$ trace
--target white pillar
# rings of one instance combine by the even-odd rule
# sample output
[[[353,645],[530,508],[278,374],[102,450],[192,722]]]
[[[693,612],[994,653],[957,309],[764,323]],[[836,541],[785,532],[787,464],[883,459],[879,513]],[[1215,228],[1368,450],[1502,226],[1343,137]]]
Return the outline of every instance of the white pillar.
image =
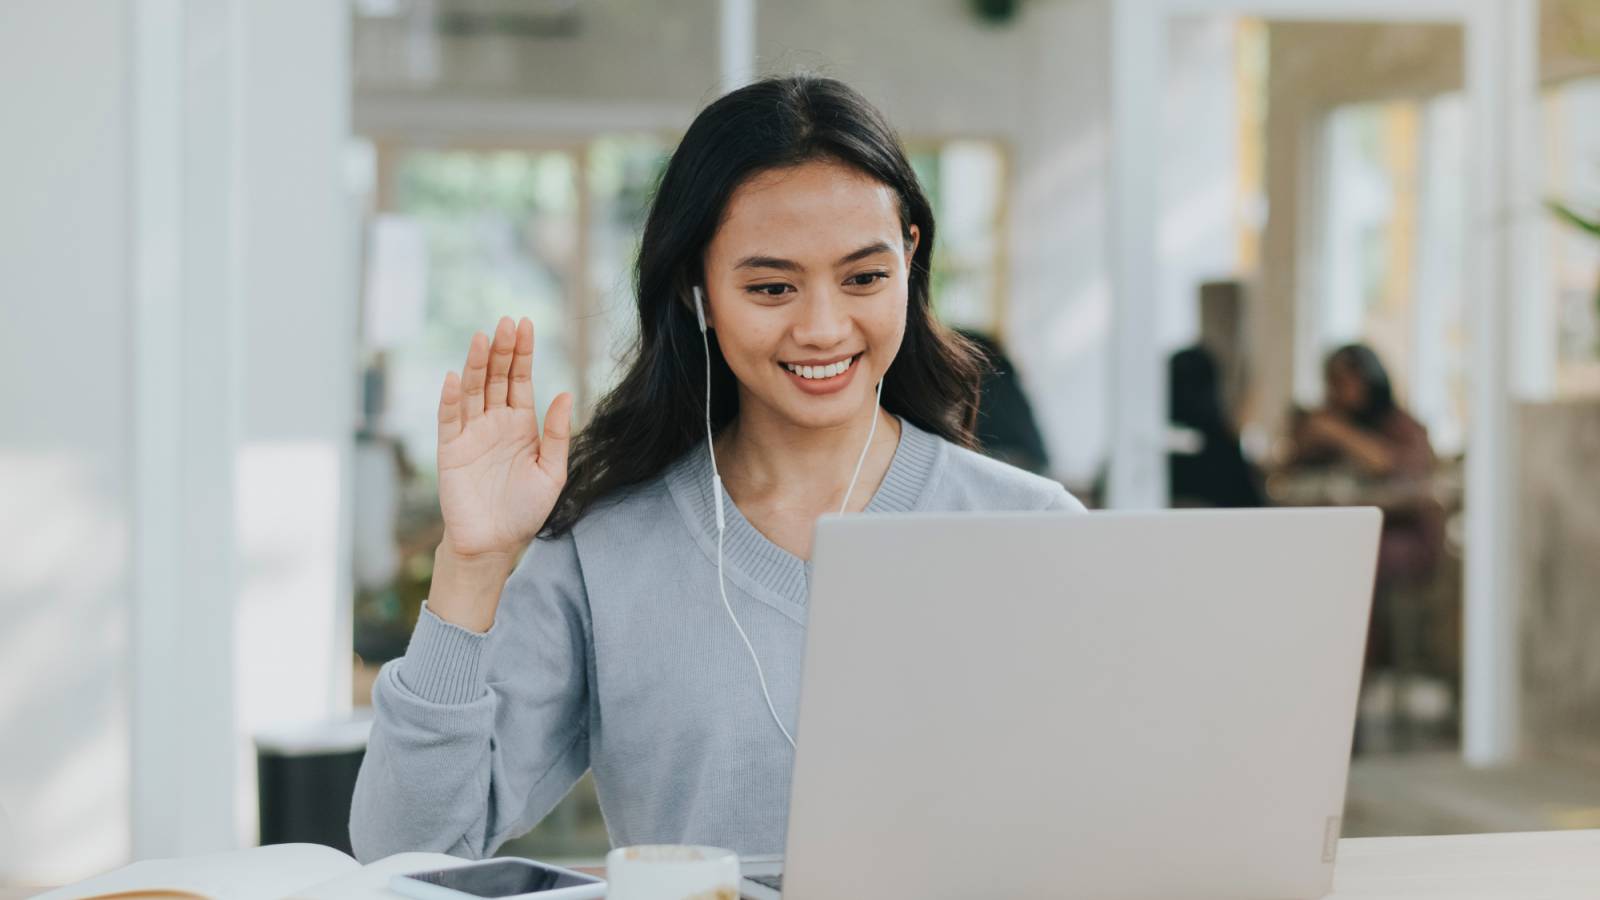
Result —
[[[181,0],[134,0],[131,12],[131,197],[128,238],[132,268],[130,351],[134,431],[131,770],[132,853],[136,858],[190,854],[233,847],[235,767],[232,645],[235,585],[233,495],[239,388],[237,250],[237,8],[234,2],[186,3]]]
[[[756,0],[720,0],[720,83],[722,92],[727,93],[752,81],[757,74],[756,45]]]
[[[1109,207],[1113,334],[1110,465],[1108,487],[1109,506],[1124,509],[1152,509],[1166,506],[1167,490],[1164,442],[1166,423],[1166,386],[1157,330],[1156,228],[1161,148],[1160,112],[1163,100],[1166,19],[1163,9],[1141,0],[1119,0],[1112,5],[1112,188]]]
[[[1519,625],[1515,410],[1513,404],[1515,325],[1523,314],[1512,311],[1543,300],[1520,295],[1528,263],[1543,250],[1534,244],[1538,234],[1538,163],[1533,129],[1537,119],[1539,0],[1479,0],[1467,31],[1466,57],[1471,146],[1468,200],[1471,406],[1465,491],[1464,660],[1463,754],[1471,765],[1491,765],[1511,761],[1518,753],[1520,725],[1518,661]]]

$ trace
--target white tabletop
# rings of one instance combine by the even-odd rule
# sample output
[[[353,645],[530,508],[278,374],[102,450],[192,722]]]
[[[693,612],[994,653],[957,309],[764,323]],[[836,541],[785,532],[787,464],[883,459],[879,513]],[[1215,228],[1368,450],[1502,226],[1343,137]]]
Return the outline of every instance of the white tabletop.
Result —
[[[1600,830],[1479,835],[1345,839],[1340,842],[1333,895],[1336,900],[1401,900],[1405,898],[1453,898],[1459,900],[1593,900],[1600,897]]]
[[[1335,879],[1335,890],[1327,900],[1432,900],[1600,900],[1600,830],[1453,836],[1341,839]],[[386,859],[357,876],[364,886],[338,898],[318,893],[313,900],[390,900],[396,896],[382,888],[391,873],[406,870]]]
[[[1600,897],[1600,830],[1456,836],[1343,839],[1340,843],[1333,900],[1430,900],[1447,897],[1456,900],[1595,900]],[[320,891],[301,895],[309,900],[391,900],[396,896],[384,888],[391,874],[416,868],[416,859],[402,856],[380,862],[339,881],[337,895]],[[34,892],[0,888],[0,900],[31,896]]]

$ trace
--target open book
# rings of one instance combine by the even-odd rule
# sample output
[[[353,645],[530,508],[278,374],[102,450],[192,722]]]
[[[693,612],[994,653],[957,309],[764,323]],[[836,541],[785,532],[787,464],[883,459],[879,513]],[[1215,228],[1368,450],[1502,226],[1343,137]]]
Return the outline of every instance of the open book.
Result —
[[[386,889],[392,875],[460,866],[470,860],[434,853],[408,853],[395,855],[363,867],[348,855],[324,846],[309,844],[285,844],[176,859],[146,860],[42,895],[34,900],[87,900],[91,898],[190,900],[391,900],[400,896]]]

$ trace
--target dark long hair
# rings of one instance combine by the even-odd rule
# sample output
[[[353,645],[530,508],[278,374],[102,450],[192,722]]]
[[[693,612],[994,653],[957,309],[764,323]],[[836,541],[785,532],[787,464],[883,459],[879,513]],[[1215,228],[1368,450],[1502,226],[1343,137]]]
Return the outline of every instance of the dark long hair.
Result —
[[[598,501],[655,476],[704,438],[705,392],[703,352],[691,298],[692,285],[703,283],[702,258],[736,189],[752,176],[813,161],[831,161],[846,165],[887,186],[898,195],[902,234],[909,246],[911,225],[921,232],[909,272],[906,328],[901,348],[881,390],[884,409],[962,446],[972,446],[982,361],[971,345],[935,320],[928,284],[935,231],[932,210],[897,138],[882,114],[857,92],[837,80],[810,76],[764,79],[721,97],[696,116],[666,167],[647,215],[635,274],[638,317],[637,339],[621,382],[598,402],[592,420],[574,439],[567,483],[542,533],[547,537],[565,533]],[[736,380],[712,335],[712,428],[721,429],[738,415]]]
[[[1336,350],[1327,358],[1326,366],[1331,367],[1337,363],[1349,369],[1365,386],[1366,402],[1363,408],[1354,412],[1352,418],[1355,423],[1368,430],[1376,430],[1398,408],[1389,374],[1376,352],[1370,347],[1361,343],[1351,343]]]

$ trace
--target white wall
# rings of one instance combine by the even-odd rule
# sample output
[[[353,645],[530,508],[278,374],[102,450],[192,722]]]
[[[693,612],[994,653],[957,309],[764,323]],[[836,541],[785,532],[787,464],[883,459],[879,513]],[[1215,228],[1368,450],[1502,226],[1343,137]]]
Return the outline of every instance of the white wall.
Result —
[[[129,584],[128,540],[129,448],[125,281],[129,261],[126,232],[125,4],[95,0],[13,0],[0,7],[0,249],[0,843],[0,879],[27,877],[47,882],[120,860],[128,852],[129,704],[123,688],[129,663],[127,592]]]
[[[0,181],[0,434],[0,883],[61,883],[147,855],[176,855],[239,845],[255,837],[251,734],[266,725],[322,718],[349,705],[348,560],[344,472],[352,428],[354,296],[341,166],[348,132],[347,11],[320,0],[136,0],[118,3],[21,0],[0,5]]]

